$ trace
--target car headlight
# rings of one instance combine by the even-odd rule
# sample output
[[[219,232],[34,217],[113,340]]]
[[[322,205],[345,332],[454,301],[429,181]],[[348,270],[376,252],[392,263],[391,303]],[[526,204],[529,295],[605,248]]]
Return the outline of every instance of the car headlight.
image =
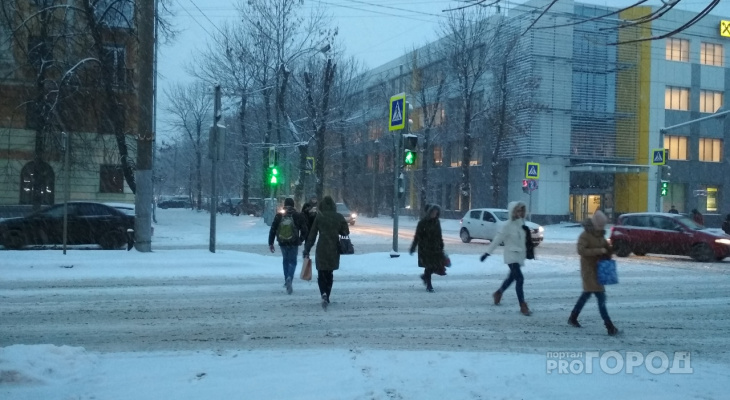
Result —
[[[716,239],[715,242],[720,244],[729,245],[730,245],[730,239]]]
[[[538,231],[539,233],[543,233],[544,232],[544,228],[541,226],[539,226]]]
[[[357,216],[357,214],[356,213],[352,213],[351,216],[352,218],[356,218]]]

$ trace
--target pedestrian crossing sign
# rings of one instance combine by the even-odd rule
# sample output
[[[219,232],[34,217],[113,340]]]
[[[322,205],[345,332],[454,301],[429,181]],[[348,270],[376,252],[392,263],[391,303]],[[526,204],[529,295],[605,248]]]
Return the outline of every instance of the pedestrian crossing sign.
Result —
[[[404,129],[405,125],[404,110],[406,96],[405,93],[400,93],[390,98],[389,126],[389,131]]]
[[[652,149],[652,153],[651,164],[654,165],[665,165],[667,160],[667,149],[659,148],[661,149]]]
[[[539,173],[540,163],[529,162],[527,164],[526,162],[525,178],[528,179],[539,179]]]

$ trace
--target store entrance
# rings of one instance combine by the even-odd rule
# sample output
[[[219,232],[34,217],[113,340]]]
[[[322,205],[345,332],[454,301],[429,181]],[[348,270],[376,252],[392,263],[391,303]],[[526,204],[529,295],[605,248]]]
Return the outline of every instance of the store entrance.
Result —
[[[592,216],[594,212],[603,208],[604,199],[604,195],[600,194],[570,194],[570,212],[573,221],[580,222]]]

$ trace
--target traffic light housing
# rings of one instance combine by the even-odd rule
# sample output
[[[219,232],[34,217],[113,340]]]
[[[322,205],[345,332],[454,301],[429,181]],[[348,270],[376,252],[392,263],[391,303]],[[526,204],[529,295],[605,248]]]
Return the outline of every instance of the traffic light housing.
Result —
[[[662,196],[667,196],[669,191],[668,184],[669,186],[669,181],[663,180],[661,181],[660,194]]]
[[[403,134],[404,154],[404,165],[413,165],[416,163],[417,155],[417,147],[418,137],[413,134]]]

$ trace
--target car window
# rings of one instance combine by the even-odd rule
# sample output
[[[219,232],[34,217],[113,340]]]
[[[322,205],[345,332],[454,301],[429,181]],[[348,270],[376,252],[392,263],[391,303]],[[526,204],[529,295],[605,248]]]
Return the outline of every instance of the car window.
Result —
[[[476,220],[480,219],[480,218],[482,211],[478,210],[474,210],[470,212],[469,217],[471,219],[476,219]]]
[[[343,204],[342,203],[338,203],[336,206],[336,209],[338,213],[343,214],[350,214],[350,210]]]
[[[651,227],[650,223],[649,216],[641,215],[632,215],[634,216],[629,216],[624,219],[624,225],[639,227]]]
[[[683,224],[689,228],[693,230],[700,230],[704,229],[704,226],[698,224],[693,220],[692,219],[685,216],[680,216],[676,218],[677,221]]]
[[[656,229],[667,230],[674,230],[675,224],[673,221],[668,218],[661,216],[652,216],[650,220],[651,222],[651,227]]]
[[[495,217],[488,211],[485,211],[483,215],[483,220],[488,222],[492,222],[495,223],[496,221]]]

